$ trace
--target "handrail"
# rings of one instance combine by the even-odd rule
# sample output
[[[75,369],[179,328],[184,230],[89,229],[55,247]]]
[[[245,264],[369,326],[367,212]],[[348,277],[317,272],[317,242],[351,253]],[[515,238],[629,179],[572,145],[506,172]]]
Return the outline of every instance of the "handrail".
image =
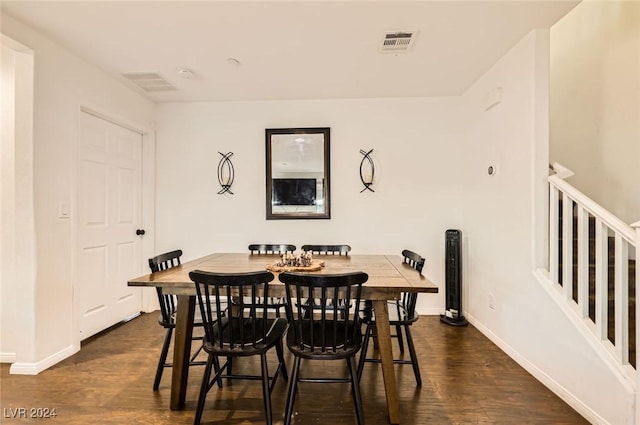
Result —
[[[564,180],[573,175],[573,172],[560,164],[554,162],[553,169],[558,173],[548,177],[548,181],[563,192],[567,194],[575,201],[579,204],[586,210],[594,216],[599,217],[606,225],[617,233],[628,242],[635,246],[635,232],[631,226],[623,221],[594,201],[586,195]]]
[[[556,173],[555,176],[556,176],[562,179],[565,179],[574,175],[574,172],[573,172],[564,166],[556,162],[552,163],[554,164],[550,164],[550,169]]]

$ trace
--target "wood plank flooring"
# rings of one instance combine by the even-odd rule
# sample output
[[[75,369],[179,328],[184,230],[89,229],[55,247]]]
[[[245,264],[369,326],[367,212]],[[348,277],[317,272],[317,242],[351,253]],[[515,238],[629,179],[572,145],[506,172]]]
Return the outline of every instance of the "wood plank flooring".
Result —
[[[157,323],[157,314],[143,315],[84,344],[80,352],[36,376],[10,375],[7,363],[0,366],[0,406],[2,410],[1,424],[27,423],[94,424],[191,424],[203,368],[191,367],[186,410],[173,412],[169,408],[171,370],[166,368],[159,391],[152,390],[155,367],[165,331]],[[424,316],[412,326],[421,368],[423,388],[416,388],[412,368],[408,365],[396,365],[402,425],[514,424],[588,424],[586,420],[536,380],[473,327],[456,328],[440,323],[437,316]],[[264,424],[260,381],[226,381],[223,389],[213,388],[209,394],[203,424]],[[323,384],[301,383],[296,403],[295,424],[356,424],[350,390],[347,384]],[[367,363],[362,380],[362,394],[366,425],[386,425],[387,417],[380,365]],[[272,397],[275,424],[282,424],[287,384],[280,381],[274,389]],[[31,408],[55,408],[57,416],[50,419],[10,418],[16,408],[26,408],[27,416]],[[328,362],[320,365],[314,362],[312,367],[325,373],[342,374],[347,370],[342,362]],[[234,363],[234,370],[259,371],[259,363],[252,359],[241,359]],[[275,352],[271,354],[271,370],[275,369]],[[287,354],[288,369],[293,366],[293,358]],[[302,375],[310,369],[303,364]]]

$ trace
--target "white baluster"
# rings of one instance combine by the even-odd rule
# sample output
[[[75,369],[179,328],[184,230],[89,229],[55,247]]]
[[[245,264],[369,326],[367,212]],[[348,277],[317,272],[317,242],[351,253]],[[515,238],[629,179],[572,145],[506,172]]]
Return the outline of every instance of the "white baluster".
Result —
[[[596,286],[596,332],[601,340],[607,340],[608,316],[608,229],[601,219],[597,217],[596,222],[596,235],[595,254]]]
[[[589,214],[584,208],[578,206],[577,228],[578,246],[577,257],[578,299],[578,304],[583,318],[589,318],[589,261],[588,257],[589,251]]]
[[[573,202],[567,193],[563,193],[563,221],[562,225],[563,237],[562,244],[563,257],[562,261],[563,265],[562,276],[563,291],[568,302],[572,300],[573,280],[573,207]]]
[[[559,278],[558,268],[559,262],[559,251],[558,247],[559,241],[559,192],[557,188],[550,184],[549,187],[550,191],[549,212],[549,269],[551,282],[557,285],[559,282],[558,278]]]
[[[628,242],[624,241],[621,235],[617,233],[615,235],[615,331],[615,341],[616,355],[623,365],[628,364],[628,356],[629,332],[628,297],[628,266],[629,262],[628,247]]]

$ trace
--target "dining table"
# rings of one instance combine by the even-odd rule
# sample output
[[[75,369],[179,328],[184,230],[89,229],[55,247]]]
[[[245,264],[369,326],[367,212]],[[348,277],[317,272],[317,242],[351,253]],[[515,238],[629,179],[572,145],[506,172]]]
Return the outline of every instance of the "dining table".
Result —
[[[362,298],[372,303],[376,320],[376,332],[386,396],[389,424],[400,424],[399,402],[395,377],[387,301],[399,299],[402,292],[438,293],[438,286],[403,261],[403,257],[398,255],[328,255],[314,255],[313,257],[324,264],[321,270],[308,273],[334,274],[361,271],[368,274],[368,280],[362,287]],[[128,286],[147,287],[161,287],[164,293],[175,294],[177,298],[177,306],[170,405],[171,410],[184,409],[185,403],[196,299],[195,285],[189,277],[189,272],[197,270],[212,272],[235,273],[265,270],[279,260],[279,256],[275,255],[240,253],[213,253],[166,270],[134,278],[128,281]],[[270,297],[285,297],[285,286],[278,281],[278,272],[274,272],[275,278],[269,285]]]

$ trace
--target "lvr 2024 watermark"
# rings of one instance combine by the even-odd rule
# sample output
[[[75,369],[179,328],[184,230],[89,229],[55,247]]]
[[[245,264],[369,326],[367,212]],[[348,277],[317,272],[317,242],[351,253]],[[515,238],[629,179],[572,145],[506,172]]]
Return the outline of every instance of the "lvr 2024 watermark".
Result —
[[[15,419],[22,418],[37,418],[42,419],[55,418],[57,415],[56,408],[38,407],[27,408],[25,407],[16,407],[14,408],[3,408],[3,418]]]

